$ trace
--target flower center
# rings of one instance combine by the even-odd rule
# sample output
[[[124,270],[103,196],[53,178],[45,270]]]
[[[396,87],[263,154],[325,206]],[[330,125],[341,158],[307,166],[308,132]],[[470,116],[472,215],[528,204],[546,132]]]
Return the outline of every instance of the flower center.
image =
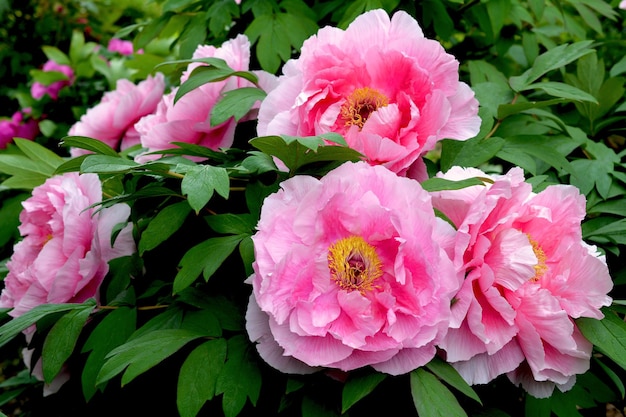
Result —
[[[388,98],[380,92],[374,89],[367,87],[355,89],[348,97],[341,108],[341,117],[345,122],[346,127],[354,125],[358,126],[360,130],[372,112],[380,108],[388,105]]]
[[[535,276],[530,280],[534,282],[538,282],[548,270],[546,263],[547,258],[544,252],[539,245],[537,241],[533,240],[529,235],[527,235],[530,243],[535,254],[537,258],[538,262],[534,267],[535,271]]]
[[[331,245],[328,250],[328,263],[332,278],[337,284],[341,288],[348,291],[358,290],[362,293],[373,288],[373,282],[382,275],[382,264],[378,256],[374,247],[369,244],[360,236],[351,236],[349,237],[340,239]]]

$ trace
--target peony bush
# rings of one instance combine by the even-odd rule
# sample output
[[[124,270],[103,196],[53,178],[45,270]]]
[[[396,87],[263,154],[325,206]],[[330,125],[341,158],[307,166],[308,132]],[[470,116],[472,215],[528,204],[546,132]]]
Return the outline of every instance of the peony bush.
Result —
[[[137,10],[120,5],[56,7],[56,20],[70,19],[74,30],[66,43],[42,45],[42,62],[29,71],[30,80],[10,91],[17,104],[0,123],[0,352],[0,415],[332,416],[389,413],[430,416],[590,416],[623,410],[626,337],[623,305],[626,184],[624,13],[618,1],[545,3],[532,1],[320,2],[226,0],[222,2],[155,2]]]

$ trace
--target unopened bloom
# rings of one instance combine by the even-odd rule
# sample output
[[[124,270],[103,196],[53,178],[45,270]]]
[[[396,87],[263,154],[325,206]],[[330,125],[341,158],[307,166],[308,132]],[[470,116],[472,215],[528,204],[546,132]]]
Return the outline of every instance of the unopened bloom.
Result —
[[[160,72],[136,85],[125,79],[118,80],[115,90],[105,93],[100,103],[88,110],[86,114],[70,128],[69,135],[90,137],[100,140],[115,149],[123,150],[140,142],[139,135],[134,126],[141,117],[154,113],[157,105],[161,99],[165,88],[164,77]],[[78,148],[71,148],[71,156],[77,156],[88,152]]]
[[[452,297],[458,288],[460,280],[443,246],[454,232],[450,225],[435,218],[429,196],[416,181],[400,177],[385,168],[360,162],[343,164],[320,179],[307,176],[296,176],[282,183],[279,191],[265,199],[254,239],[255,251],[254,273],[250,279],[253,289],[246,317],[248,333],[263,358],[280,371],[291,373],[307,373],[320,366],[350,370],[369,365],[380,371],[395,375],[408,372],[430,361],[435,353],[435,345],[447,331]]]
[[[49,303],[80,303],[92,297],[97,299],[100,285],[108,271],[108,260],[134,253],[135,247],[130,224],[123,228],[112,243],[112,232],[117,225],[128,220],[130,209],[126,204],[118,204],[101,210],[97,213],[90,206],[102,200],[101,184],[97,175],[72,172],[50,178],[43,184],[33,189],[32,195],[22,203],[24,208],[20,215],[19,231],[24,238],[15,245],[13,254],[7,264],[8,274],[4,281],[5,287],[0,296],[0,307],[11,308],[10,316],[17,317],[39,305]]]
[[[276,135],[311,136],[336,131],[344,136],[349,146],[362,153],[370,164],[381,164],[401,175],[406,174],[424,153],[434,148],[436,142],[445,138],[464,140],[475,136],[479,129],[478,104],[471,89],[459,80],[458,61],[444,50],[439,42],[425,38],[419,24],[409,15],[402,11],[395,13],[391,19],[384,10],[374,10],[357,17],[345,31],[334,27],[326,27],[304,42],[299,58],[286,62],[277,88],[270,93],[260,106],[258,129],[258,135]]]
[[[35,81],[31,87],[31,94],[33,98],[40,99],[47,94],[54,100],[58,100],[59,92],[65,87],[73,84],[74,80],[74,72],[70,66],[59,64],[51,60],[49,60],[43,65],[42,70],[48,72],[55,71],[64,74],[67,78],[67,80],[56,81],[47,86]]]
[[[610,305],[611,299],[607,295],[613,286],[604,257],[582,240],[581,222],[585,216],[585,199],[574,186],[552,185],[536,195],[524,180],[523,170],[515,167],[505,175],[490,176],[479,170],[455,167],[441,177],[457,180],[473,177],[489,178],[493,183],[457,190],[433,192],[433,206],[443,212],[458,227],[454,258],[456,265],[466,276],[452,309],[451,329],[440,345],[446,352],[446,357],[469,383],[486,383],[503,373],[536,397],[548,397],[556,386],[563,391],[572,387],[577,375],[588,370],[592,346],[577,329],[573,319],[581,317],[603,318],[600,307]]]
[[[189,92],[174,103],[177,89],[164,96],[157,106],[156,112],[139,120],[135,127],[140,136],[141,143],[149,152],[169,149],[175,147],[171,142],[183,142],[202,146],[215,150],[231,147],[237,122],[232,118],[215,126],[211,125],[211,111],[224,92],[239,88],[253,86],[250,82],[239,77],[230,77],[225,80],[205,84]],[[244,34],[224,43],[218,48],[207,45],[199,45],[193,55],[193,59],[214,57],[223,59],[233,69],[239,71],[248,71],[250,56],[250,42]],[[270,74],[258,72],[259,82],[263,88],[271,89],[275,80]],[[181,78],[181,82],[186,81],[193,69],[203,64],[191,63]],[[159,156],[143,154],[136,158],[140,163],[159,158]]]

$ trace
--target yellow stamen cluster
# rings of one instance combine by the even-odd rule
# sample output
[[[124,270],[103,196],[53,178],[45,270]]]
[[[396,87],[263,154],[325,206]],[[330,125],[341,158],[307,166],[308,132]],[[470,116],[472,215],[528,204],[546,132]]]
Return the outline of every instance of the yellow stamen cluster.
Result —
[[[534,267],[535,271],[535,276],[530,280],[534,282],[539,281],[548,270],[548,266],[546,265],[547,257],[542,249],[539,245],[537,241],[533,240],[529,235],[527,235],[535,255],[538,261]]]
[[[341,117],[345,122],[346,127],[354,125],[358,126],[360,130],[372,112],[380,108],[388,105],[388,98],[380,92],[374,89],[367,87],[355,89],[348,97],[341,108]]]
[[[362,293],[372,289],[374,281],[382,275],[382,264],[378,256],[374,247],[369,244],[360,236],[351,236],[339,240],[332,244],[328,250],[328,263],[332,279],[343,289],[350,291],[357,290]]]

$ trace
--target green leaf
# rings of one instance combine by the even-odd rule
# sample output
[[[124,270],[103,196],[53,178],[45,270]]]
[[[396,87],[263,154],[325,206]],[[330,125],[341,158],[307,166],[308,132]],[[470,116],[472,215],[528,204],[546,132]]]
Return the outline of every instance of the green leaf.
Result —
[[[125,385],[141,374],[155,366],[179,350],[185,345],[190,342],[204,336],[203,334],[183,329],[162,329],[146,333],[114,349],[107,355],[107,359],[100,371],[96,381],[98,385],[109,380],[125,370],[121,383]]]
[[[576,320],[576,324],[583,335],[601,352],[610,358],[623,369],[626,369],[626,357],[623,355],[626,350],[626,323],[618,317],[615,313],[608,309],[603,309],[605,316],[602,320],[587,318],[581,318]]]
[[[467,415],[450,390],[444,385],[432,374],[419,367],[410,373],[410,385],[414,404],[419,416],[424,417],[467,417]]]
[[[256,220],[252,218],[249,214],[242,214],[226,213],[224,214],[213,215],[205,217],[205,219],[211,228],[216,232],[222,234],[230,234],[249,235],[253,234],[256,224]]]
[[[497,116],[498,119],[503,119],[509,116],[523,112],[527,110],[541,108],[551,106],[556,104],[560,104],[572,101],[568,99],[558,98],[541,101],[534,101],[522,102],[511,104],[503,104],[499,106],[498,105]]]
[[[381,373],[371,373],[366,375],[356,377],[352,377],[347,380],[342,391],[342,413],[343,415],[346,411],[360,400],[370,394],[386,377],[386,375]]]
[[[534,397],[530,395],[527,395],[525,401],[525,406],[524,413],[525,417],[551,417],[551,403],[550,398],[545,398],[539,399]]]
[[[142,232],[138,247],[140,256],[146,251],[152,250],[175,233],[182,225],[192,210],[187,201],[183,201],[164,207],[149,223],[145,230]]]
[[[30,196],[31,194],[21,193],[15,196],[7,198],[6,197],[0,201],[1,204],[0,209],[0,247],[1,247],[18,238],[20,234],[18,230],[20,223],[19,216],[23,209],[22,202]]]
[[[446,190],[457,190],[472,186],[485,186],[484,182],[493,182],[487,178],[470,178],[462,180],[455,181],[437,177],[433,177],[426,180],[421,183],[422,186],[426,191],[431,192]]]
[[[192,71],[188,79],[177,89],[174,100],[174,104],[183,96],[193,90],[207,83],[221,81],[233,76],[241,77],[255,84],[258,82],[258,78],[254,73],[246,71],[236,71],[228,67],[224,68],[216,66],[199,66]]]
[[[441,169],[444,173],[453,166],[470,167],[476,167],[488,161],[496,155],[504,145],[504,139],[497,137],[493,137],[486,139],[474,138],[467,141],[447,140],[442,140],[441,165]]]
[[[578,88],[564,83],[547,81],[543,82],[531,84],[524,88],[524,91],[540,89],[545,92],[545,93],[554,97],[577,101],[583,101],[595,103],[598,103],[597,99],[592,95]]]
[[[210,166],[212,165],[196,165],[189,167],[181,183],[182,194],[187,195],[189,205],[195,210],[196,214],[206,205],[213,195],[214,191],[227,200],[230,189],[230,180],[227,172],[225,168]]]
[[[257,102],[263,100],[267,94],[262,89],[254,87],[245,87],[228,91],[224,93],[222,98],[217,102],[211,111],[210,122],[212,126],[216,126],[227,121],[232,117],[237,121],[243,118]]]
[[[247,348],[249,344],[248,340],[242,335],[237,335],[228,340],[227,360],[222,369],[218,378],[216,386],[216,394],[223,394],[222,401],[222,407],[226,417],[233,417],[237,416],[244,406],[248,398],[254,406],[260,396],[261,382],[261,374],[256,364],[252,361],[247,352]]]
[[[148,24],[144,25],[139,33],[135,38],[133,42],[134,49],[135,51],[144,48],[151,41],[161,33],[170,20],[174,13],[170,11],[167,11],[157,18],[150,21]]]
[[[70,65],[70,60],[68,56],[56,47],[43,45],[42,50],[48,59],[57,63],[61,65]]]
[[[42,352],[42,365],[44,378],[45,382],[50,383],[59,372],[65,362],[70,356],[73,351],[79,336],[94,307],[92,304],[86,304],[77,309],[73,309],[64,315],[53,325],[44,342]]]
[[[92,308],[96,305],[95,300],[91,299],[81,304],[75,304],[71,303],[65,304],[43,304],[36,307],[16,318],[14,318],[0,327],[0,348],[10,341],[21,332],[37,322],[38,321],[50,314],[86,308],[88,305]]]
[[[615,384],[615,386],[619,391],[622,399],[626,396],[626,388],[619,375],[603,362],[598,357],[593,359],[599,364],[602,369],[607,375],[611,381]]]
[[[361,159],[362,155],[356,151],[350,148],[341,146],[325,145],[323,136],[304,137],[300,138],[285,136],[268,136],[264,137],[260,137],[250,140],[250,144],[256,148],[269,155],[274,156],[281,160],[289,170],[293,173],[305,165],[316,162],[343,161],[357,161]]]
[[[63,158],[41,145],[33,141],[19,138],[15,138],[14,141],[20,150],[29,158],[33,161],[46,165],[50,168],[48,172],[52,173],[59,165],[65,162]]]
[[[621,220],[614,221],[596,229],[589,231],[583,235],[586,238],[601,243],[626,244],[626,219],[619,219]]]
[[[590,48],[594,41],[587,40],[568,44],[563,44],[553,48],[537,57],[532,67],[522,74],[522,75],[510,78],[509,82],[514,91],[522,91],[545,74],[550,71],[560,68],[587,54],[592,53],[593,49]]]
[[[106,155],[117,158],[119,157],[118,153],[112,148],[108,145],[102,141],[95,139],[87,137],[79,136],[67,136],[62,139],[61,145],[67,147],[73,147],[87,150],[93,152],[97,154]]]
[[[127,341],[130,336],[136,328],[137,314],[136,309],[121,307],[108,313],[94,329],[89,336],[82,349],[82,353],[91,352],[88,357],[83,368],[82,375],[82,383],[83,395],[88,402],[96,392],[96,382],[97,376],[104,363],[106,355],[112,350]]]
[[[30,71],[30,75],[33,80],[42,84],[48,86],[56,82],[63,81],[68,81],[69,79],[67,75],[62,72],[58,71],[46,71],[34,69]]]
[[[117,156],[101,155],[90,155],[84,159],[81,165],[81,172],[86,173],[121,173],[126,172],[141,165],[128,159]]]
[[[189,20],[184,29],[178,38],[177,41],[180,46],[180,55],[183,57],[191,57],[198,46],[204,44],[207,36],[207,30],[206,25],[207,17],[205,13],[198,13]]]
[[[292,29],[289,27],[283,27],[283,24],[276,14],[261,14],[255,18],[245,31],[246,35],[250,36],[251,42],[257,41],[256,52],[261,68],[271,73],[276,73],[282,61],[288,60],[291,55],[291,47],[290,37],[287,33]]]
[[[436,357],[425,365],[432,373],[448,384],[461,392],[468,397],[473,399],[482,405],[482,402],[476,392],[472,388],[450,364]]]
[[[200,345],[193,350],[182,365],[179,376],[177,388],[177,406],[181,417],[195,417],[199,412],[205,402],[214,398],[217,380],[226,359],[227,345],[225,339],[214,339],[206,342]]]
[[[178,293],[193,283],[202,272],[205,280],[208,280],[219,267],[234,250],[244,236],[238,235],[234,236],[228,236],[211,238],[193,247],[185,253],[179,264],[179,271],[174,279],[173,292]]]
[[[540,160],[559,170],[563,170],[568,173],[573,174],[575,172],[567,158],[556,149],[551,142],[551,138],[531,135],[520,135],[506,138],[504,146],[496,156],[526,168],[520,159],[527,155]],[[538,174],[535,169],[527,169],[534,175]]]

